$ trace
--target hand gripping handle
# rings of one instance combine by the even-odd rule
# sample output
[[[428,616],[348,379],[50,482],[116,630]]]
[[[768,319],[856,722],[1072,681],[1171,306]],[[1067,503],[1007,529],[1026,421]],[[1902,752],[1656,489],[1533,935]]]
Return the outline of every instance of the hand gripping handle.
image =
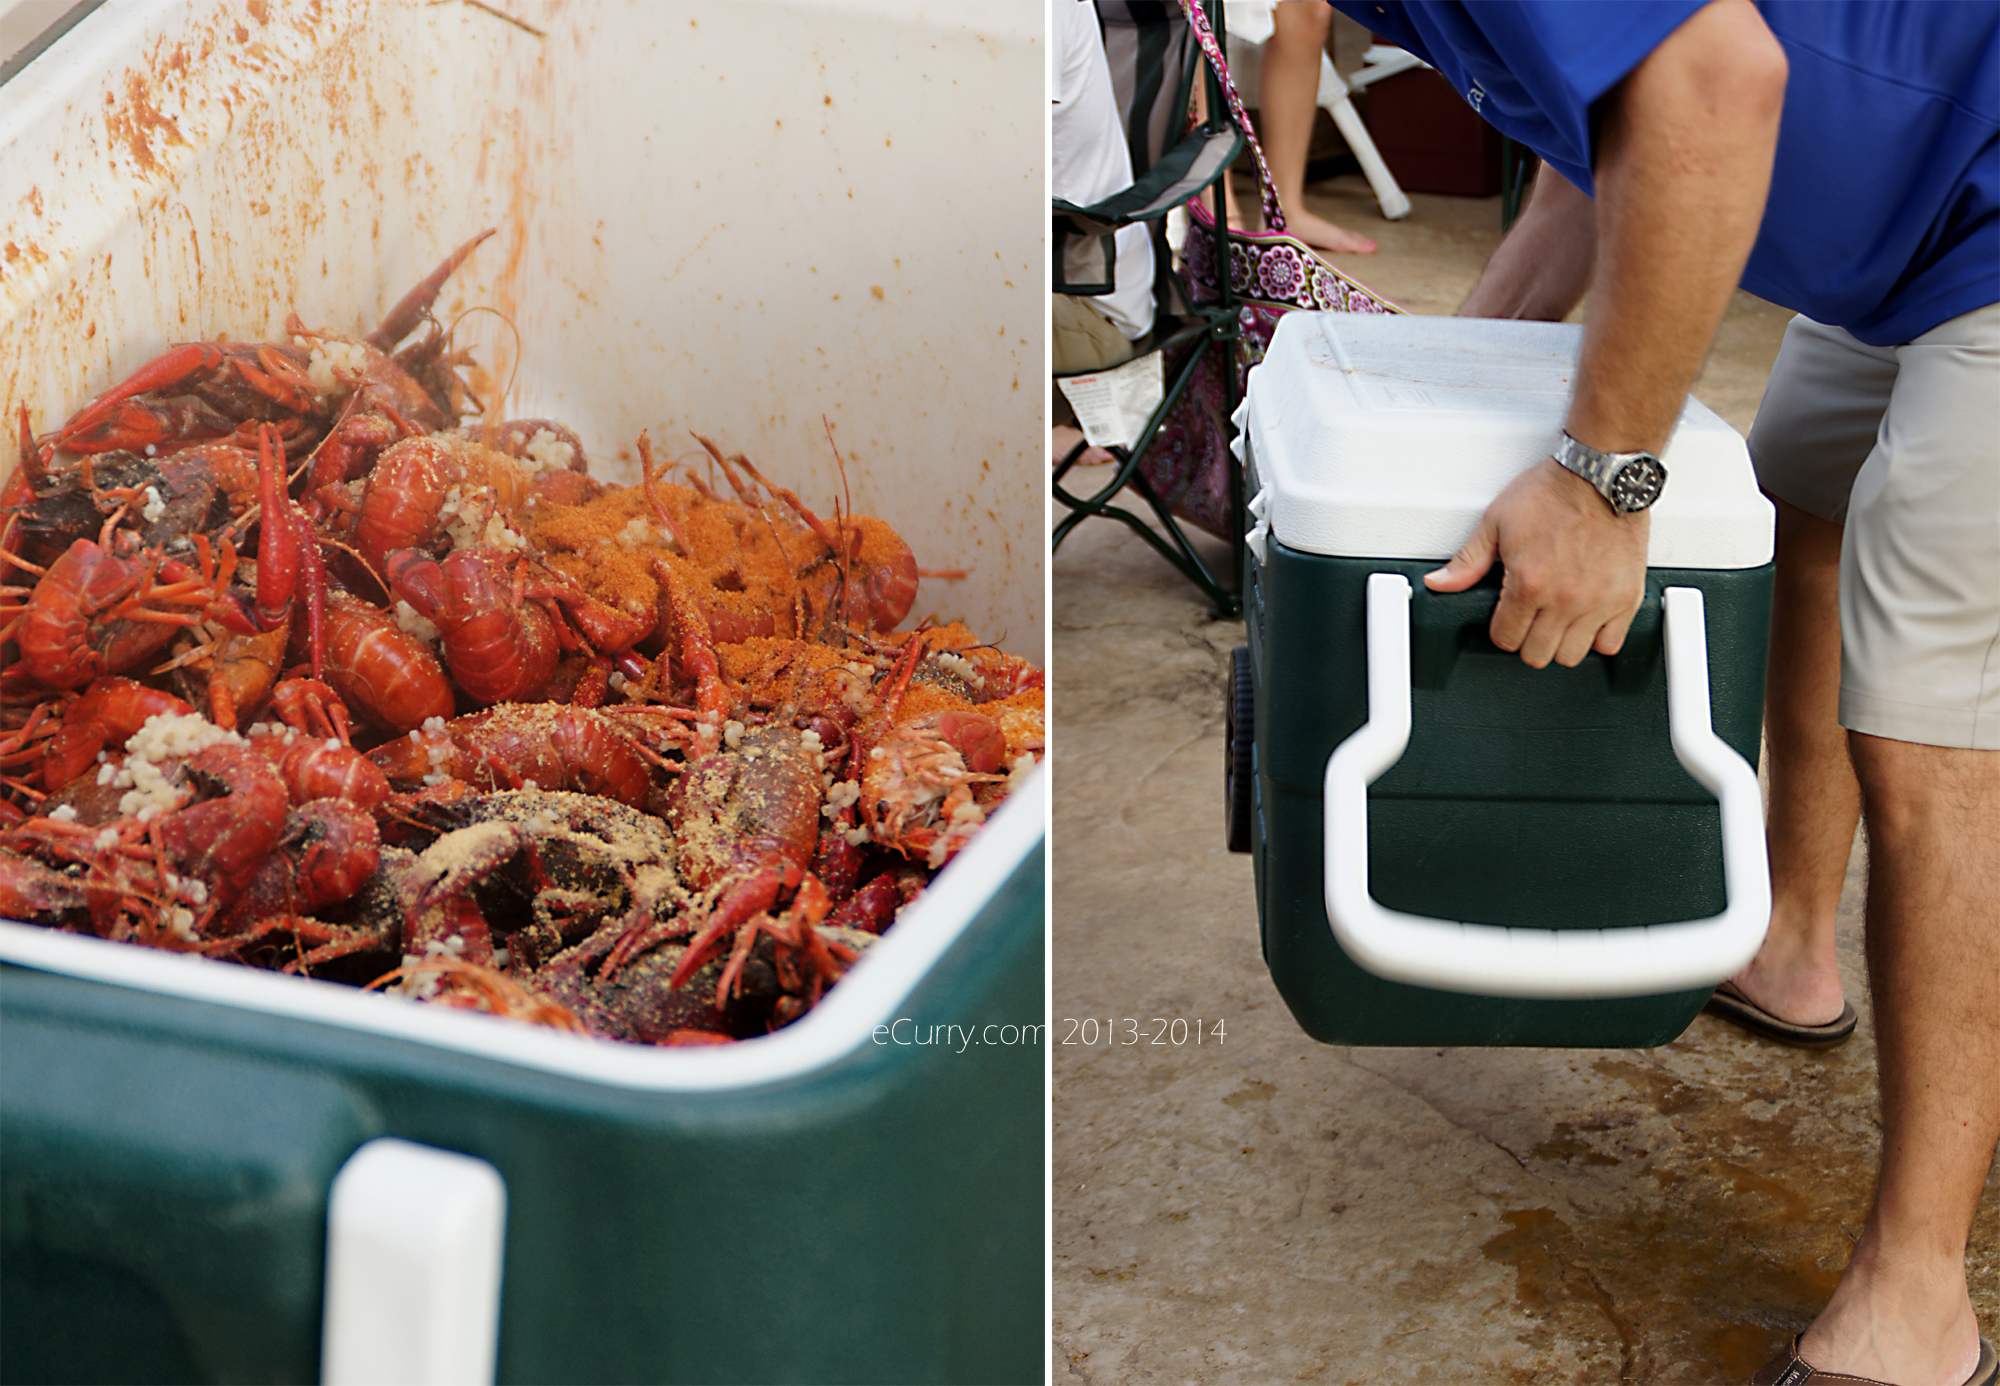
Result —
[[[1668,588],[1663,597],[1670,736],[1678,761],[1720,801],[1726,908],[1713,918],[1658,925],[1562,930],[1503,927],[1420,917],[1383,908],[1368,893],[1367,787],[1401,758],[1411,731],[1409,581],[1398,574],[1372,574],[1367,587],[1368,721],[1330,755],[1325,776],[1325,901],[1337,942],[1358,965],[1386,979],[1452,992],[1528,998],[1608,998],[1666,993],[1709,986],[1739,971],[1761,945],[1769,921],[1770,893],[1759,785],[1751,766],[1714,733],[1711,725],[1703,597],[1697,588]]]

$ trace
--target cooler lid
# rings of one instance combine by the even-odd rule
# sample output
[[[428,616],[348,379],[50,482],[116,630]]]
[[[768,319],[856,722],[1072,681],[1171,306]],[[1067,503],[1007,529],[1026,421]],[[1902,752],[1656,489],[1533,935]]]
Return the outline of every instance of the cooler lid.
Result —
[[[1343,557],[1445,560],[1469,538],[1486,506],[1514,476],[1547,457],[1562,428],[1582,332],[1581,325],[1447,317],[1295,312],[1282,317],[1263,361],[1252,373],[1238,423],[1254,454],[1262,495],[1261,514],[1278,540],[1297,550]],[[1737,569],[1761,566],[1773,557],[1774,512],[1758,488],[1742,436],[1691,396],[1662,459],[1669,481],[1652,511],[1648,560],[1650,567]]]

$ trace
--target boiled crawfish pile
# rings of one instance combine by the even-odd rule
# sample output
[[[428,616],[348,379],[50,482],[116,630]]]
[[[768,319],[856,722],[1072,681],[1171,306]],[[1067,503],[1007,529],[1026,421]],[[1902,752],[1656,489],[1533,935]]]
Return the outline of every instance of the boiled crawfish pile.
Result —
[[[607,1037],[666,1044],[721,1042],[765,1032],[801,1016],[965,843],[1043,748],[1042,675],[955,625],[903,631],[921,576],[909,548],[883,522],[836,509],[832,521],[708,440],[673,481],[641,434],[642,485],[613,488],[593,478],[578,436],[555,420],[488,421],[432,304],[484,235],[459,248],[360,340],[288,320],[288,343],[195,343],[169,349],[45,436],[20,411],[20,465],[0,496],[0,917],[370,987]]]

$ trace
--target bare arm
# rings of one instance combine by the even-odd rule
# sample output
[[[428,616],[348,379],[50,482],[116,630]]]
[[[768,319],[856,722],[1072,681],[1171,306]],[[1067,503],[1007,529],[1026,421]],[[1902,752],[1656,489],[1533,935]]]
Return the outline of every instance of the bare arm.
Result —
[[[1718,0],[1689,21],[1625,82],[1599,127],[1599,248],[1595,289],[1568,427],[1581,441],[1605,450],[1664,447],[1745,265],[1761,221],[1771,174],[1787,72],[1783,51],[1748,0]]]
[[[1546,162],[1540,168],[1527,206],[1489,261],[1475,287],[1457,311],[1458,316],[1559,321],[1573,309],[1590,286],[1596,254],[1596,208],[1593,202]]]
[[[1754,243],[1769,185],[1786,78],[1784,52],[1748,0],[1713,0],[1659,45],[1600,105],[1596,160],[1596,261],[1582,354],[1566,427],[1579,441],[1605,452],[1663,449]],[[1616,516],[1591,487],[1548,460],[1516,479],[1488,509],[1471,541],[1427,582],[1434,590],[1459,591],[1477,581],[1497,557],[1507,565],[1502,597],[1491,628],[1494,641],[1536,667],[1577,664],[1591,648],[1616,653],[1643,596],[1648,516]]]

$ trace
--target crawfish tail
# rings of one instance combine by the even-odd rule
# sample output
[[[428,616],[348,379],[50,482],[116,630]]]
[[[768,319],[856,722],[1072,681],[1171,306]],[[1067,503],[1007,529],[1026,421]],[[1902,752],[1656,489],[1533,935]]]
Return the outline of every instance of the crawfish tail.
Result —
[[[508,704],[451,720],[440,731],[423,731],[388,742],[368,755],[393,781],[409,782],[435,773],[487,789],[516,789],[531,782],[542,790],[570,790],[612,798],[632,808],[643,804],[651,790],[651,771],[641,752],[609,716],[587,709],[561,704]]]
[[[441,664],[423,644],[399,628],[391,615],[349,594],[330,592],[326,610],[326,679],[351,709],[396,732],[408,732],[432,717],[447,718],[453,714],[453,694]]]
[[[63,714],[63,726],[49,742],[43,769],[43,784],[53,793],[92,768],[100,751],[111,745],[121,746],[142,728],[148,718],[155,715],[183,715],[193,711],[191,705],[176,696],[115,675],[97,678]]]
[[[554,674],[559,651],[555,622],[540,605],[515,598],[508,561],[481,550],[462,548],[435,565],[419,552],[399,551],[389,557],[391,590],[440,627],[445,658],[460,689],[477,703],[490,705],[534,698],[543,693]]]
[[[382,769],[352,747],[329,743],[316,737],[294,735],[253,737],[253,745],[271,761],[284,783],[291,803],[305,805],[320,800],[340,801],[364,811],[372,809],[390,795],[390,784]]]

